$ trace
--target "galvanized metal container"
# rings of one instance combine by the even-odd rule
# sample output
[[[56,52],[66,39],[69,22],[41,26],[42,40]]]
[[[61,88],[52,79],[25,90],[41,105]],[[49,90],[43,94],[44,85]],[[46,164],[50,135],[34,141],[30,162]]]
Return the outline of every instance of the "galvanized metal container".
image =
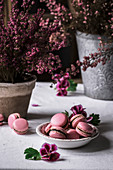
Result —
[[[113,100],[113,56],[111,56],[111,61],[106,63],[107,64],[103,65],[100,63],[94,68],[88,68],[85,72],[81,70],[84,87],[84,93],[88,96],[92,98],[98,99],[109,100]],[[78,53],[80,61],[82,61],[84,56],[88,56],[90,53],[94,53],[98,51],[99,45],[98,35],[94,35],[82,33],[78,31],[77,31],[76,35],[76,39],[77,43]]]

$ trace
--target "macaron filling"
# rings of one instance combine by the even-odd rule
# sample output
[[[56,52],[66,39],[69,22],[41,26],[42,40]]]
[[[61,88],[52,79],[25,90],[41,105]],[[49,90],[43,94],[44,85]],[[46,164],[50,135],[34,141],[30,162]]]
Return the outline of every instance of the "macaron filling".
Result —
[[[67,121],[65,125],[63,126],[62,127],[62,128],[66,128],[66,127],[68,124],[68,118]]]
[[[4,121],[2,120],[0,122],[1,123]]]
[[[76,128],[85,134],[92,135],[92,133],[90,132],[85,131],[81,129],[78,127]]]
[[[26,133],[28,129],[24,131],[19,131],[14,128],[14,132],[15,131],[18,133],[22,134]]]
[[[50,129],[49,132],[51,131],[55,131],[60,133],[64,135],[66,137],[67,137],[65,133],[59,130],[55,129]]]

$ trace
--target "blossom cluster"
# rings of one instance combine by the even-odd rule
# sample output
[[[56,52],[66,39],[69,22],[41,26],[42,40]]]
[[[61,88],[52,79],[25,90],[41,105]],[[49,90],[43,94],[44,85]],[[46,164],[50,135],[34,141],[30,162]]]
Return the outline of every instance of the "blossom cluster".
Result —
[[[19,9],[17,0],[16,1],[12,0],[12,6],[11,13],[9,17],[9,22],[8,20],[7,25],[4,25],[3,10],[3,6],[4,0],[1,0],[0,5],[0,81],[5,82],[15,82],[22,78],[25,73],[27,72],[37,71],[38,74],[42,74],[44,72],[48,72],[52,74],[55,71],[59,68],[61,68],[61,61],[59,57],[60,56],[54,55],[54,51],[66,46],[66,38],[65,34],[63,30],[61,30],[61,26],[58,20],[54,19],[52,22],[48,19],[44,19],[43,16],[45,11],[41,9],[37,9],[37,13],[31,15],[29,11],[34,4],[34,0],[23,0],[21,7],[21,9]]]
[[[88,56],[84,56],[83,59],[83,61],[79,61],[78,59],[77,64],[79,66],[81,66],[82,70],[85,71],[90,67],[93,68],[95,67],[100,63],[103,65],[107,64],[105,63],[109,61],[110,62],[111,57],[113,54],[113,49],[112,45],[111,47],[106,46],[108,47],[104,48],[106,47],[102,47],[98,48],[98,52],[92,53],[91,52]]]
[[[113,1],[111,0],[108,1],[104,0],[84,0],[71,0],[74,11],[74,15],[76,28],[77,29],[80,31],[87,33],[91,33],[95,34],[104,35],[113,39]]]
[[[73,17],[70,11],[65,5],[60,3],[59,1],[53,0],[40,0],[40,2],[45,2],[47,7],[49,10],[51,15],[54,16],[55,19],[59,20],[59,25],[60,23],[61,27],[65,32],[67,37],[68,37],[72,34],[70,33],[73,32],[74,28],[74,26],[72,26]]]

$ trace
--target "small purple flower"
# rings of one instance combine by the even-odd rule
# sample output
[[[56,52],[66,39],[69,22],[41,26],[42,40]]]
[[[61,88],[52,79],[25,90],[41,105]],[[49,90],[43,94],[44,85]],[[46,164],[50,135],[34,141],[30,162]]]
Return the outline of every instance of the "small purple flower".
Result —
[[[45,143],[41,146],[43,147],[40,149],[40,153],[42,157],[43,160],[48,161],[55,161],[59,159],[60,155],[57,151],[56,153],[57,147],[55,144],[51,144]]]
[[[80,103],[80,105],[76,105],[74,106],[70,109],[73,113],[72,116],[78,114],[83,114],[83,116],[87,117],[87,114],[84,110],[86,109],[84,108],[83,107]]]
[[[67,89],[70,85],[68,80],[63,77],[60,79],[61,80],[57,82],[56,88],[58,91]]]

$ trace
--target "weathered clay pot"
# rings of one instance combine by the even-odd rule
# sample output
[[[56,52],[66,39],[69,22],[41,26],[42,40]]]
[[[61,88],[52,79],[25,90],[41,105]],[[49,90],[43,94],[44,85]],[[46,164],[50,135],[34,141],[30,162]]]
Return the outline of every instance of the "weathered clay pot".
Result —
[[[16,84],[8,83],[0,83],[0,113],[2,113],[7,121],[8,116],[12,113],[20,113],[21,117],[23,117],[25,118],[27,114],[27,111],[29,103],[33,88],[35,87],[36,78],[35,76],[31,76],[34,78],[30,81],[21,83],[14,83]]]
[[[113,56],[111,56],[111,61],[106,63],[107,64],[103,65],[100,63],[94,68],[88,68],[85,72],[81,70],[83,83],[84,85],[84,91],[86,95],[92,98],[98,99],[109,100],[113,100]],[[82,61],[84,56],[88,56],[91,53],[95,53],[99,47],[99,44],[98,35],[84,34],[86,33],[77,32],[76,34],[76,38],[78,50],[79,57],[80,61]]]

